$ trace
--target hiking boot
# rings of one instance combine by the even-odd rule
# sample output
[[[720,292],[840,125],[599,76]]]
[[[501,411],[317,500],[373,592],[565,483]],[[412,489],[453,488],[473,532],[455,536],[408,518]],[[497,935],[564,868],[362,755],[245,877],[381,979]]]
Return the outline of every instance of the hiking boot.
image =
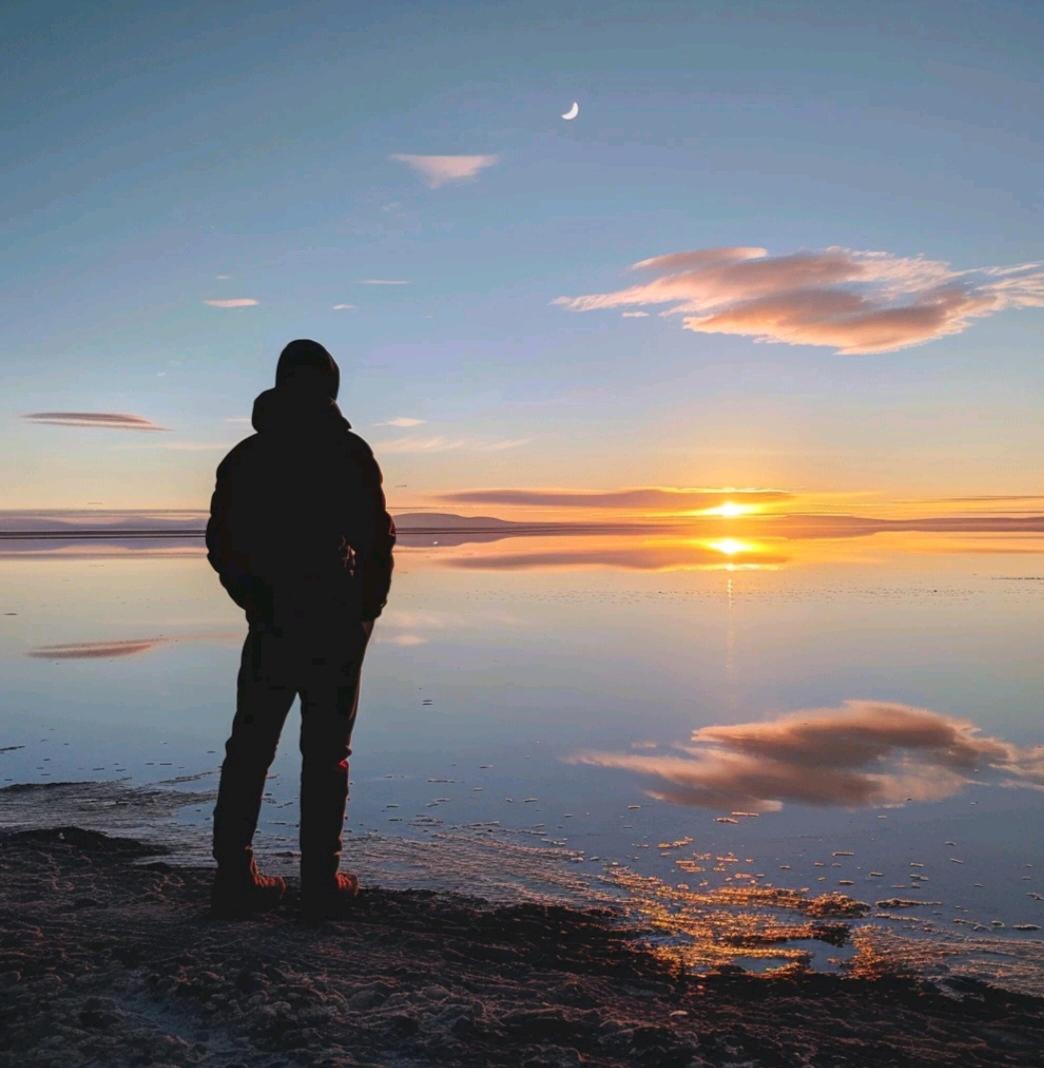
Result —
[[[211,891],[211,913],[216,918],[231,919],[244,917],[255,913],[272,909],[279,905],[286,891],[286,881],[279,877],[265,875],[259,872],[255,863],[252,859],[248,865],[233,869],[219,866]]]
[[[347,918],[350,914],[353,901],[358,894],[359,886],[357,877],[351,873],[336,872],[331,880],[325,880],[317,884],[315,880],[302,882],[301,908],[305,919],[315,921],[326,919]]]

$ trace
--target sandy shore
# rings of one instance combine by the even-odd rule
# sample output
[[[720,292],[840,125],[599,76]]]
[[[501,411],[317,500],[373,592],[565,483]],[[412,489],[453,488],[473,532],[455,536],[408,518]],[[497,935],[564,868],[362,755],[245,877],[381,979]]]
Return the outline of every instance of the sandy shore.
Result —
[[[944,989],[904,979],[860,980],[818,975],[768,979],[726,975],[700,979],[679,974],[609,913],[530,904],[498,907],[476,899],[417,891],[364,890],[353,920],[306,927],[297,919],[292,896],[282,911],[248,922],[216,922],[204,913],[209,871],[166,864],[156,846],[70,827],[0,835],[0,1063],[7,1065],[622,1065],[1032,1065],[1044,1047],[1044,1002],[967,983]]]

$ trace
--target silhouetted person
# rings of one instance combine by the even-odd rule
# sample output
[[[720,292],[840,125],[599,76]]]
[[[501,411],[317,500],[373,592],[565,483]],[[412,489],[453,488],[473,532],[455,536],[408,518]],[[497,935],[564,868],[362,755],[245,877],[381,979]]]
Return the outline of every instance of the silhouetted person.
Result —
[[[353,433],[336,405],[340,371],[325,348],[312,340],[288,343],[278,361],[275,386],[255,399],[252,421],[256,433],[238,444],[219,465],[206,537],[208,558],[232,599],[245,610],[249,626],[238,676],[237,707],[223,765],[214,819],[213,853],[218,865],[211,902],[218,914],[237,915],[276,905],[286,889],[283,879],[259,874],[251,849],[264,787],[284,721],[295,697],[301,696],[301,756],[300,834],[302,906],[310,915],[331,915],[358,889],[354,876],[339,872],[351,736],[357,711],[362,660],[373,626],[385,603],[391,582],[394,525],[386,510],[380,470],[367,443]]]

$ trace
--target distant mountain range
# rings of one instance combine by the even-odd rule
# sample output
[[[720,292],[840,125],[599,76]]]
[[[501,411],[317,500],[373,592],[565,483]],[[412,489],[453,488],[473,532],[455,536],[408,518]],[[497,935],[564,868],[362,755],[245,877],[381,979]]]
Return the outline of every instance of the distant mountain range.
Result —
[[[429,512],[407,512],[393,515],[398,530],[440,529],[444,530],[473,529],[498,529],[532,525],[523,524],[488,516],[463,516],[451,513]]]
[[[208,515],[199,511],[108,511],[100,510],[42,511],[0,511],[0,536],[19,537],[43,537],[175,536],[202,535]],[[463,516],[450,513],[430,512],[407,512],[394,515],[397,528],[401,531],[497,531],[521,527],[527,529],[554,526],[559,524],[521,524],[489,516]]]
[[[801,514],[748,516],[724,522],[720,517],[693,517],[687,520],[553,521],[517,522],[490,516],[464,516],[453,513],[413,511],[393,515],[401,540],[406,544],[459,544],[465,541],[495,540],[515,535],[660,532],[683,531],[695,535],[738,534],[801,538],[832,537],[859,537],[886,531],[985,532],[1016,532],[1039,533],[1044,531],[1044,515],[999,516],[966,515],[904,519],[884,519],[845,515]],[[7,541],[38,541],[88,540],[114,543],[139,539],[184,539],[187,544],[197,543],[204,531],[207,513],[196,510],[16,510],[0,511],[0,539]]]

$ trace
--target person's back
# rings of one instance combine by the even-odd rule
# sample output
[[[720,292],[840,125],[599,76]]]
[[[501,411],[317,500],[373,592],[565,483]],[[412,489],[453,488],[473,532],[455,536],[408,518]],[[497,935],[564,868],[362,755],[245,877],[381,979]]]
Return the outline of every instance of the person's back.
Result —
[[[227,744],[214,826],[214,854],[218,864],[213,903],[218,912],[234,914],[270,904],[286,889],[282,881],[258,875],[251,848],[265,778],[288,708],[299,693],[302,707],[302,759],[301,834],[303,894],[315,913],[328,911],[355,883],[337,872],[347,786],[347,759],[358,699],[359,676],[369,634],[384,605],[390,584],[395,529],[385,508],[380,471],[368,446],[352,432],[335,404],[339,375],[332,357],[316,342],[296,341],[280,355],[275,389],[264,391],[255,402],[252,420],[256,433],[236,446],[220,464],[207,532],[208,558],[232,598],[245,610],[250,628],[243,652],[233,733]]]

